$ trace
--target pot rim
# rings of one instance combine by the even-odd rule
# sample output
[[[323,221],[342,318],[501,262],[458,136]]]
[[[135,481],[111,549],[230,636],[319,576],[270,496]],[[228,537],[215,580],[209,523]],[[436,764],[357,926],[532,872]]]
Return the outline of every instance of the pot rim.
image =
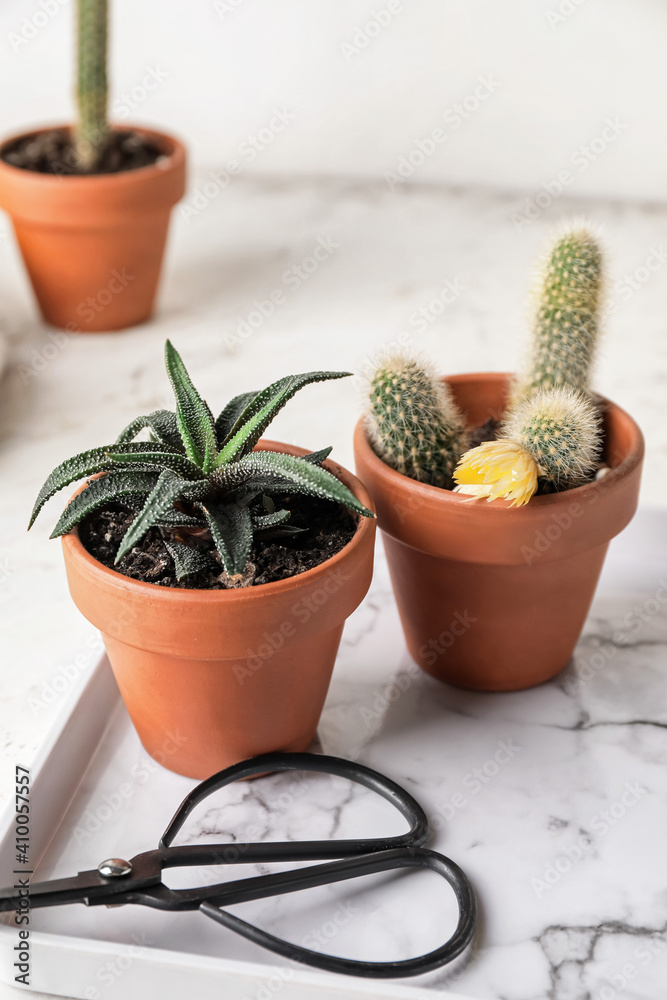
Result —
[[[410,489],[411,483],[424,498],[435,504],[474,504],[476,509],[496,510],[507,509],[516,513],[516,509],[510,500],[499,499],[492,501],[486,501],[412,479],[387,465],[376,453],[370,443],[365,425],[365,418],[363,415],[356,424],[354,435],[357,446],[363,449],[368,462],[373,465],[378,475],[393,483],[399,489]],[[600,484],[604,483],[605,490],[625,477],[640,464],[644,456],[645,447],[643,434],[639,426],[629,413],[606,397],[599,394],[595,394],[606,412],[612,410],[626,418],[633,432],[633,443],[625,458],[617,465],[612,467],[601,479],[561,492],[532,497],[529,504],[532,510],[577,501],[602,488]],[[474,379],[483,379],[490,382],[507,383],[514,377],[512,372],[470,372],[441,377],[442,381],[454,385]]]
[[[121,127],[116,123],[111,124],[111,131],[124,130],[134,131],[153,140],[164,149],[164,160],[155,163],[113,173],[83,174],[45,174],[15,166],[7,162],[3,157],[6,148],[19,140],[54,130],[65,130],[71,133],[73,128],[72,123],[56,123],[27,129],[8,136],[0,141],[0,171],[7,171],[11,176],[24,178],[43,186],[56,184],[78,182],[87,186],[103,183],[124,186],[130,185],[133,178],[145,178],[152,174],[162,176],[165,172],[181,168],[185,164],[186,152],[183,142],[171,134],[145,126],[125,122]]]
[[[133,592],[139,597],[155,599],[164,603],[181,603],[185,599],[192,600],[195,594],[205,604],[224,602],[228,604],[239,604],[261,599],[262,595],[271,596],[296,590],[315,582],[319,576],[325,577],[340,563],[345,561],[366,543],[369,534],[375,530],[377,519],[359,515],[359,522],[352,538],[341,550],[315,567],[285,579],[247,588],[214,590],[185,587],[163,587],[157,584],[134,579],[105,566],[87,551],[80,540],[77,526],[61,538],[65,558],[79,565],[83,572],[95,576],[111,589]],[[350,489],[358,500],[375,513],[375,505],[364,484],[351,472],[337,463],[328,459],[322,464]],[[308,449],[268,439],[261,439],[256,446],[258,450],[270,450],[301,456],[311,453]],[[74,495],[86,487],[82,486]]]

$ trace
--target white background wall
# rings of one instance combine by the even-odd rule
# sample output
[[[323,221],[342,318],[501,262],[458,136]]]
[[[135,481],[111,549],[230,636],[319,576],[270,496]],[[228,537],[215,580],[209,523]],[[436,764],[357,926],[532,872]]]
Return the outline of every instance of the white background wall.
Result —
[[[664,199],[667,189],[665,122],[667,115],[667,4],[662,0],[203,0],[113,0],[112,79],[118,117],[129,113],[121,95],[129,92],[133,120],[165,126],[187,139],[196,165],[217,169],[233,158],[252,171],[287,173],[338,173],[382,178],[437,127],[446,137],[409,179],[416,181],[492,185],[531,196],[567,169],[571,194]],[[32,124],[71,118],[74,0],[2,0],[0,11],[0,124],[4,133]],[[285,109],[295,118],[251,161],[242,142],[269,125],[275,108]],[[472,95],[480,77],[492,78],[494,91],[465,121],[445,112]],[[165,77],[149,92],[141,82],[152,69]],[[621,124],[604,139],[599,139],[608,118]],[[588,159],[578,149],[592,144]],[[377,18],[389,22],[378,31]]]

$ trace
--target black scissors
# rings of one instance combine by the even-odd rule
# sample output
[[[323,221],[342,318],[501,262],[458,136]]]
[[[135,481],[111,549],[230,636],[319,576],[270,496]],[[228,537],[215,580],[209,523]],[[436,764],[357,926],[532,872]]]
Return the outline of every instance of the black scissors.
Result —
[[[441,967],[462,953],[475,935],[476,907],[474,891],[462,870],[452,860],[423,847],[429,833],[426,815],[414,798],[393,781],[368,767],[332,756],[304,753],[270,753],[230,766],[200,783],[185,797],[160,840],[158,849],[140,853],[129,861],[111,857],[97,867],[72,877],[29,885],[30,909],[79,902],[89,906],[135,904],[167,910],[197,910],[236,933],[283,957],[332,972],[365,977],[388,978],[418,975]],[[401,868],[426,868],[442,876],[454,890],[460,915],[453,935],[440,947],[420,957],[390,962],[362,962],[319,953],[283,940],[223,910],[225,906]],[[170,846],[190,813],[205,797],[234,781],[272,772],[292,770],[322,772],[357,782],[388,800],[410,824],[409,832],[395,837],[346,840],[234,844],[232,853],[229,844]],[[170,889],[161,881],[161,870],[171,867],[226,864],[317,861],[336,860],[295,870],[189,889]],[[14,887],[0,891],[0,910],[16,910],[25,905]]]

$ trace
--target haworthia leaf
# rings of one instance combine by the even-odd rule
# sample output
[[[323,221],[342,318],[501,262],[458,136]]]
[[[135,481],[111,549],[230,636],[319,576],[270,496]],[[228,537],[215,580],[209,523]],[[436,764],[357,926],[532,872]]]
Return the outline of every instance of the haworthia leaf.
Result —
[[[88,514],[109,502],[145,497],[154,487],[158,477],[157,473],[145,472],[139,470],[128,472],[113,472],[93,481],[80,493],[73,498],[63,513],[50,537],[55,538],[68,532]]]
[[[119,466],[108,458],[110,452],[123,456],[123,463],[128,455],[155,453],[158,447],[152,442],[128,442],[120,445],[114,444],[81,453],[63,462],[52,471],[40,491],[33,509],[28,528],[31,527],[45,502],[61,489],[84,477],[105,471],[111,471]],[[163,452],[166,457],[173,456],[173,452]]]
[[[225,443],[240,416],[257,394],[256,390],[240,394],[233,398],[225,407],[219,415],[215,423],[215,427],[219,448]]]
[[[252,516],[253,526],[258,530],[262,530],[283,524],[289,520],[291,516],[291,511],[283,509],[271,513],[255,515]]]
[[[201,505],[215,545],[227,573],[231,576],[242,574],[246,567],[252,546],[253,535],[251,515],[247,507],[235,504],[227,505]]]
[[[283,378],[256,394],[240,415],[220,451],[215,463],[215,468],[230,462],[251,451],[268,426],[283,406],[302,388],[312,383],[327,380],[347,377],[352,373],[344,372],[310,372]]]
[[[209,566],[209,561],[203,553],[195,548],[186,544],[163,539],[165,545],[174,562],[177,579],[181,580],[201,572]]]
[[[178,430],[176,414],[167,410],[159,410],[147,415],[138,417],[129,424],[118,437],[117,443],[122,443],[133,440],[136,435],[145,428],[149,428],[155,439],[171,450],[184,453],[184,445]]]
[[[307,461],[303,458],[266,451],[258,451],[245,456],[238,461],[215,472],[211,477],[211,481],[220,488],[232,490],[241,486],[247,487],[250,482],[278,480],[281,485],[288,482],[289,488],[299,492],[339,502],[364,516],[371,517],[376,516],[362,504],[357,499],[338,479],[326,470]]]
[[[328,458],[332,450],[332,445],[326,448],[316,452],[310,453],[304,456],[303,459],[315,465],[320,465]]]
[[[204,472],[208,472],[217,453],[217,446],[214,419],[208,406],[195,388],[178,353],[168,339],[165,346],[165,359],[167,371],[175,394],[177,405],[176,416],[178,428],[188,457]]]
[[[116,563],[138,543],[150,528],[156,525],[159,520],[172,509],[175,501],[185,498],[190,499],[205,495],[207,485],[205,481],[188,482],[166,468],[160,474],[155,486],[147,498],[144,506],[128,529],[122,541],[115,559]]]
[[[171,452],[151,451],[147,450],[139,453],[130,455],[120,452],[110,451],[108,457],[112,462],[125,465],[141,464],[146,465],[153,465],[171,470],[190,478],[203,478],[203,474],[199,467],[184,455]]]

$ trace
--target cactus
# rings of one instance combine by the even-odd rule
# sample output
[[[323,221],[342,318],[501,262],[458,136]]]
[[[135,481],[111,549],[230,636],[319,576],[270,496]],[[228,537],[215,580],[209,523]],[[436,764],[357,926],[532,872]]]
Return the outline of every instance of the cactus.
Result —
[[[86,172],[95,171],[107,141],[109,129],[107,121],[107,43],[108,21],[107,0],[77,0],[78,37],[77,41],[78,63],[77,94],[79,112],[75,140],[77,158],[80,169]]]
[[[529,395],[534,389],[555,386],[570,386],[583,392],[588,392],[591,364],[594,356],[600,321],[600,312],[604,281],[604,263],[601,248],[594,234],[585,225],[575,224],[562,229],[551,243],[540,266],[535,297],[532,342],[528,369],[518,383],[514,395],[516,400]]]
[[[539,389],[514,407],[507,417],[498,440],[484,443],[464,454],[453,476],[457,484],[455,491],[490,500],[504,498],[518,506],[528,502],[537,489],[538,477],[560,489],[576,487],[591,477],[599,458],[601,447],[600,417],[597,408],[587,395],[568,386]]]
[[[380,359],[373,367],[369,377],[366,425],[370,441],[376,453],[389,466],[416,480],[438,486],[448,486],[457,459],[465,447],[466,439],[463,416],[459,411],[448,387],[422,362],[408,355],[394,354]]]

